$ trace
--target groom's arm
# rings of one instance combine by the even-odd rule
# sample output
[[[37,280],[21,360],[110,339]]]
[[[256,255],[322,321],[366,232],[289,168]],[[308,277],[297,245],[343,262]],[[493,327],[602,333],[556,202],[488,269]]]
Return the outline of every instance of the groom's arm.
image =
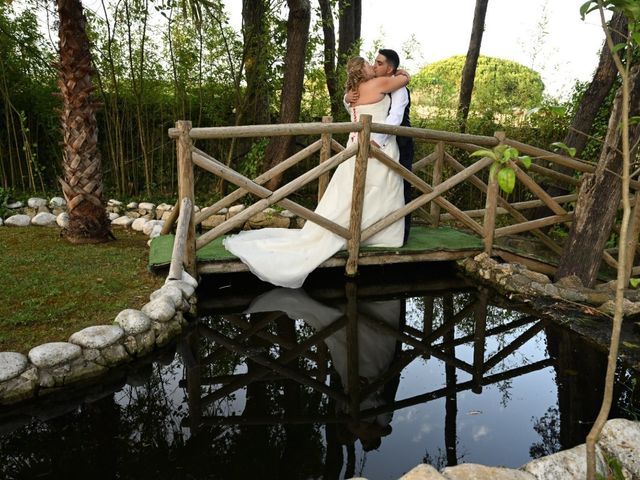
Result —
[[[404,111],[409,101],[408,93],[406,88],[401,88],[391,93],[391,107],[388,115],[386,119],[383,123],[389,125],[400,126],[404,116]],[[385,146],[389,139],[389,135],[387,134],[375,133],[371,135],[371,139],[377,143],[382,148]]]

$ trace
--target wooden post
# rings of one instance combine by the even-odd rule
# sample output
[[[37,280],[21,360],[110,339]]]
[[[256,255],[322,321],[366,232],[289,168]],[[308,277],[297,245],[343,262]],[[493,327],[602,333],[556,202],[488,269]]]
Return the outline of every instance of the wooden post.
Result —
[[[321,138],[322,144],[320,152],[320,163],[325,162],[331,155],[331,145],[332,135],[329,131],[329,133],[322,133]],[[318,203],[324,194],[324,193],[329,182],[329,176],[331,176],[327,173],[319,177],[318,182]],[[322,121],[324,123],[331,123],[333,119],[331,116],[323,116]]]
[[[176,122],[176,128],[179,132],[177,143],[178,183],[178,190],[180,203],[185,198],[189,199],[192,205],[195,205],[194,194],[194,176],[192,158],[192,141],[189,133],[193,124],[189,121],[180,120]],[[184,259],[184,263],[186,271],[195,278],[197,278],[196,252],[196,241],[194,215],[194,208],[190,213],[188,232]]]
[[[442,182],[442,178],[444,159],[444,142],[438,142],[435,149],[436,159],[433,166],[432,187],[435,188]],[[440,221],[440,207],[436,202],[431,202],[430,207],[430,213],[433,219],[433,227],[438,229]]]
[[[372,119],[371,115],[362,115],[360,118],[363,128],[358,137],[358,150],[355,161],[351,211],[349,228],[351,236],[348,242],[348,252],[349,256],[346,265],[346,276],[355,276],[357,273],[358,259],[361,234],[361,226],[367,167],[369,154],[371,123]]]
[[[180,210],[183,214],[179,216],[173,247],[169,272],[167,279],[172,279],[181,280],[183,271],[187,263],[186,259],[188,248],[189,218],[192,218],[192,206],[190,198],[182,198]]]
[[[484,250],[488,255],[492,255],[492,250],[495,231],[495,225],[498,196],[499,195],[497,178],[495,176],[488,179],[486,200],[485,207],[485,213],[483,225],[483,232]],[[501,144],[505,138],[505,132],[496,132],[495,136]]]
[[[165,235],[171,232],[173,226],[177,220],[180,212],[180,206],[181,202],[179,198],[171,211],[169,216],[166,220],[163,226],[161,231],[161,235]]]

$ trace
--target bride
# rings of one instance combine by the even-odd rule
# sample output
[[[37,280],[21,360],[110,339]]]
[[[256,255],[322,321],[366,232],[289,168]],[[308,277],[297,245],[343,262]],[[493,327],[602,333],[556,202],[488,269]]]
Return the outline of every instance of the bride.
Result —
[[[297,288],[301,286],[310,272],[345,246],[347,240],[308,220],[302,229],[265,228],[260,230],[244,231],[226,238],[223,242],[225,248],[243,261],[257,277],[278,286]],[[393,77],[375,77],[373,67],[361,57],[355,57],[348,61],[346,90],[358,92],[358,101],[349,108],[351,120],[358,123],[361,114],[370,114],[373,122],[383,122],[387,116],[390,104],[390,93],[407,85],[409,79],[405,71]],[[401,177],[376,159],[370,157],[367,169],[362,219],[362,229],[366,228],[392,212],[404,206],[403,182]],[[337,167],[315,212],[348,229],[350,213],[355,157],[351,157]],[[366,240],[365,245],[396,247],[403,245],[404,221],[401,219]],[[399,154],[397,144],[394,138],[384,145],[383,151],[398,162]],[[347,145],[357,142],[357,133],[351,133]]]

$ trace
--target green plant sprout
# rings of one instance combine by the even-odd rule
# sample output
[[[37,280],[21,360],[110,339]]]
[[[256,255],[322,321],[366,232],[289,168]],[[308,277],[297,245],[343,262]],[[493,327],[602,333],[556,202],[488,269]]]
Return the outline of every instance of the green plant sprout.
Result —
[[[519,152],[516,148],[502,144],[490,149],[481,149],[471,153],[470,157],[487,157],[493,159],[494,161],[490,168],[489,176],[492,181],[497,176],[498,184],[501,190],[508,194],[512,192],[515,186],[516,174],[508,162],[518,160],[528,169],[531,164],[531,158],[526,155],[520,156]]]

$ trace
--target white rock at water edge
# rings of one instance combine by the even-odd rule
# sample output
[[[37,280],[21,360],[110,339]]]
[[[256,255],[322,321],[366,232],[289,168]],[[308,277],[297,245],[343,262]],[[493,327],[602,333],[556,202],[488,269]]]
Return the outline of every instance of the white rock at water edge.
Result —
[[[100,325],[88,327],[71,335],[69,339],[69,342],[80,346],[84,348],[100,349],[105,348],[119,341],[124,336],[124,330],[118,325]]]
[[[145,235],[149,236],[156,226],[160,226],[161,229],[164,222],[160,220],[149,220],[144,226],[142,230],[142,231]]]
[[[56,216],[50,213],[42,212],[34,216],[31,220],[31,224],[37,226],[56,226]]]
[[[114,323],[122,327],[127,335],[136,335],[145,332],[151,328],[152,324],[150,318],[140,310],[130,309],[125,309],[116,316]]]
[[[16,352],[0,352],[0,383],[16,377],[28,368],[28,360],[26,356]]]
[[[24,227],[29,226],[31,222],[31,217],[27,215],[21,214],[17,214],[5,219],[5,225],[9,226]]]
[[[29,360],[36,366],[40,368],[48,368],[73,360],[81,355],[82,350],[80,346],[65,342],[51,342],[35,347],[29,351],[28,356]]]
[[[160,322],[166,322],[172,319],[176,312],[176,307],[172,299],[167,296],[159,296],[143,306],[141,311],[144,313],[151,319]]]

